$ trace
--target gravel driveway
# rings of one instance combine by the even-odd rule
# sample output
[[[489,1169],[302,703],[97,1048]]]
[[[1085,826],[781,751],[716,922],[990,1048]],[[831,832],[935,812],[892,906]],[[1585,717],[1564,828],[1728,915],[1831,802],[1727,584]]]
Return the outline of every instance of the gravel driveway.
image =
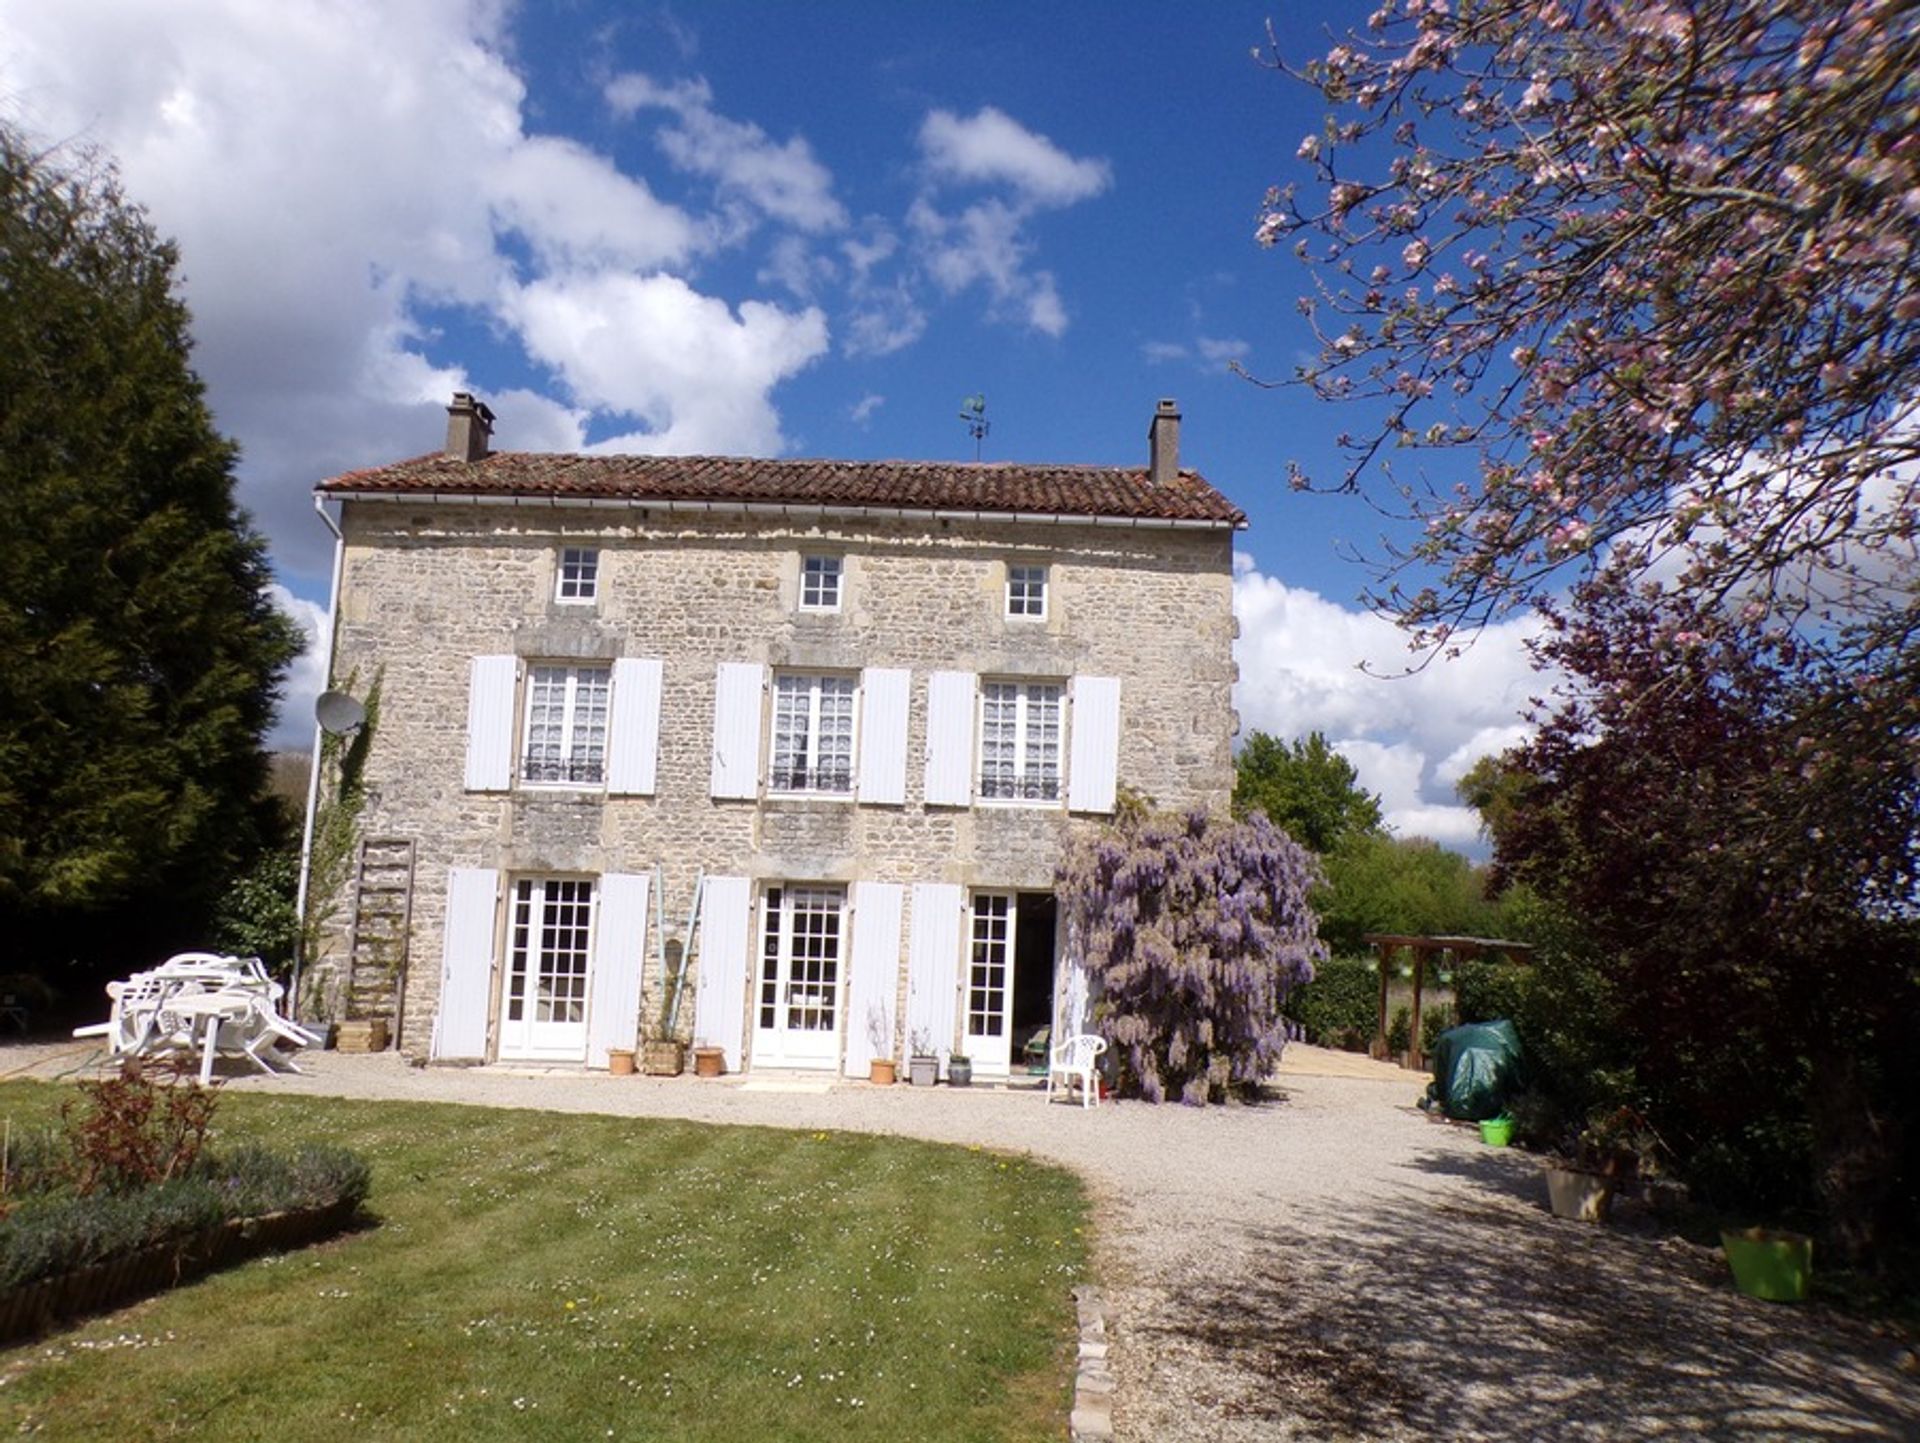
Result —
[[[1097,1266],[1110,1303],[1119,1436],[1142,1442],[1360,1439],[1920,1439],[1920,1376],[1899,1369],[1897,1340],[1820,1308],[1761,1304],[1733,1293],[1718,1254],[1627,1225],[1602,1229],[1549,1217],[1536,1167],[1520,1154],[1483,1147],[1471,1131],[1430,1121],[1413,1106],[1423,1080],[1376,1063],[1293,1046],[1269,1104],[1200,1110],[1119,1103],[1084,1112],[1021,1090],[884,1088],[759,1077],[722,1082],[411,1068],[392,1056],[312,1055],[306,1077],[232,1080],[243,1089],[881,1132],[1023,1150],[1076,1169],[1092,1186],[1101,1227]],[[0,1075],[55,1074],[78,1061],[73,1050],[0,1050]]]

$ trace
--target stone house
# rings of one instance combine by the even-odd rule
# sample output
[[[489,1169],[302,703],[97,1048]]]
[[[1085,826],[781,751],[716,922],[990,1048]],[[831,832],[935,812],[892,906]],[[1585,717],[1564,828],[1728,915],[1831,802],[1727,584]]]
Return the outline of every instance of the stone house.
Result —
[[[342,885],[329,949],[359,1011],[392,1012],[402,1050],[434,1060],[606,1065],[606,1052],[664,1032],[724,1050],[729,1067],[834,1069],[863,1077],[874,1055],[965,1052],[986,1078],[1020,1066],[1022,1046],[1066,1004],[1072,945],[1055,919],[1053,872],[1070,837],[1111,817],[1120,787],[1169,806],[1226,805],[1231,791],[1231,544],[1245,516],[1177,458],[1179,412],[1159,403],[1144,467],[773,460],[492,452],[492,414],[464,392],[451,405],[446,451],[333,478],[316,488],[322,515],[338,528],[331,685],[382,698],[366,750],[360,857]]]

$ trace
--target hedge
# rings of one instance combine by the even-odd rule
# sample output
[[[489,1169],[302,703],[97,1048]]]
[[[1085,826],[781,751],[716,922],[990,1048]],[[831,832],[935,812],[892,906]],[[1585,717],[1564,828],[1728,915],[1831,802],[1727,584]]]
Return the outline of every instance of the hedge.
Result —
[[[1334,957],[1316,965],[1315,979],[1291,990],[1283,1009],[1284,1015],[1301,1026],[1308,1041],[1317,1045],[1365,1051],[1378,1026],[1379,976],[1375,961],[1362,957]]]
[[[367,1196],[371,1172],[361,1157],[342,1149],[309,1147],[289,1155],[247,1145],[219,1157],[203,1156],[186,1177],[127,1192],[97,1192],[85,1197],[61,1190],[23,1196],[0,1224],[0,1289],[10,1289],[192,1236],[226,1221],[338,1205],[344,1210],[356,1209]]]

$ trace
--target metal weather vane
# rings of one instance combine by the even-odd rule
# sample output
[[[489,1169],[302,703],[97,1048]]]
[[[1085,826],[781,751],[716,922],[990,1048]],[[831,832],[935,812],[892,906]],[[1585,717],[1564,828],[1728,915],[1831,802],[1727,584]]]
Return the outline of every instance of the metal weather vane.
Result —
[[[990,425],[986,413],[986,399],[983,394],[972,394],[963,400],[959,416],[967,425],[968,432],[975,441],[976,462],[980,461],[983,440],[990,431]]]

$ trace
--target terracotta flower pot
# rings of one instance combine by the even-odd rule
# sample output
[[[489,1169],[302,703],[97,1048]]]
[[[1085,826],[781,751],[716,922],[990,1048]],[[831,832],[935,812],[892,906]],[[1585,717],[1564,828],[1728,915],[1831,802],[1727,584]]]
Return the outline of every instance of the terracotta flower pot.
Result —
[[[869,1082],[875,1085],[891,1087],[897,1080],[897,1063],[891,1059],[874,1058],[870,1061]]]
[[[609,1074],[615,1076],[633,1076],[636,1072],[636,1053],[634,1049],[614,1048],[607,1051]]]
[[[717,1078],[725,1074],[725,1055],[723,1049],[716,1047],[696,1047],[694,1051],[695,1076],[702,1078]]]

